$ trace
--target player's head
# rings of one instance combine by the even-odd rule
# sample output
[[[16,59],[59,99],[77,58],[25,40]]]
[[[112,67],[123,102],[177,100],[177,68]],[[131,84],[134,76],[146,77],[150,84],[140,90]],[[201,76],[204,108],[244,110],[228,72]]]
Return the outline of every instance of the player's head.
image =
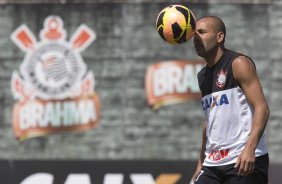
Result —
[[[194,37],[194,44],[198,55],[202,57],[206,57],[214,51],[219,48],[224,48],[225,37],[226,35],[226,30],[224,22],[219,18],[214,16],[206,16],[199,18],[196,23],[196,31]]]

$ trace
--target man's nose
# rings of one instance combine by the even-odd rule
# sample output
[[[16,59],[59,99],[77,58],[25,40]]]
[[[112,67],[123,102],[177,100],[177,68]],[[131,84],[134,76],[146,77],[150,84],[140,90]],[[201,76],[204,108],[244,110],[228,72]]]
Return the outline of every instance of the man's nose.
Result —
[[[197,32],[195,32],[194,35],[194,41],[199,41],[200,39],[200,38]]]

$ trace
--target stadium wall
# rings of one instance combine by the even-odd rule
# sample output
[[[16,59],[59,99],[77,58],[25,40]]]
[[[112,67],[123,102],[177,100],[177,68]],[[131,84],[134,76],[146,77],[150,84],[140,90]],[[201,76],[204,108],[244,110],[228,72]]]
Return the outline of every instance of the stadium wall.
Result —
[[[159,1],[149,2],[140,0],[133,3],[126,1],[117,1],[113,4],[109,1],[94,3],[90,1],[58,1],[50,3],[46,1],[21,1],[1,1],[0,11],[1,15],[0,40],[0,112],[0,140],[1,159],[9,160],[18,159],[22,160],[35,159],[46,160],[50,159],[109,160],[138,160],[197,160],[201,142],[201,125],[204,119],[199,100],[191,100],[184,103],[167,106],[154,111],[148,106],[144,86],[146,70],[152,64],[174,60],[200,60],[194,51],[192,42],[182,45],[172,46],[165,43],[160,38],[156,31],[155,22],[158,12],[164,7],[176,1]],[[38,40],[45,18],[50,15],[59,15],[64,22],[68,41],[78,27],[83,23],[87,25],[96,32],[97,38],[81,55],[87,66],[87,70],[93,72],[95,77],[95,91],[99,95],[101,106],[101,117],[97,128],[81,132],[71,132],[51,135],[29,139],[23,142],[16,141],[12,128],[13,107],[16,102],[11,91],[11,79],[13,71],[18,71],[26,53],[22,51],[11,41],[10,36],[15,29],[25,23]],[[208,2],[200,1],[182,1],[191,8],[197,17],[209,14],[219,16],[225,21],[227,28],[227,47],[248,54],[255,61],[260,78],[271,109],[271,113],[268,126],[266,130],[266,135],[269,146],[270,159],[272,163],[281,163],[282,142],[281,107],[282,102],[281,93],[282,73],[281,58],[282,38],[280,33],[282,30],[281,15],[282,4],[278,1],[249,1],[249,3],[226,1],[222,3]],[[37,4],[41,2],[45,4]]]

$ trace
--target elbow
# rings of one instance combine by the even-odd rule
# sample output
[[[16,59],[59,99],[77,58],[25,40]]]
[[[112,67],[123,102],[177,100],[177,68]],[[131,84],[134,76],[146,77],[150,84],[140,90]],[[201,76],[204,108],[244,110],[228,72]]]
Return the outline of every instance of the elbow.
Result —
[[[269,117],[270,113],[270,109],[268,105],[267,106],[267,117]]]
[[[263,113],[265,117],[265,121],[267,122],[270,114],[270,109],[267,103],[265,104],[263,110],[264,108]]]
[[[261,104],[255,108],[255,114],[257,114],[265,125],[266,125],[270,114],[270,110],[268,105],[267,103],[263,103]]]

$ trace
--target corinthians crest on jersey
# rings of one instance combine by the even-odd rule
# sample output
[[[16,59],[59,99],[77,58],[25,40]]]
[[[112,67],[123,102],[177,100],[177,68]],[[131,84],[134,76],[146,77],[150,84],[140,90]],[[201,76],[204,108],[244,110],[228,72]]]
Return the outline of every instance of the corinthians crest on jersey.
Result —
[[[217,73],[217,75],[218,77],[216,81],[216,85],[220,88],[223,88],[225,85],[227,77],[227,71],[221,70]]]
[[[19,100],[19,103],[15,105],[13,115],[13,126],[17,137],[30,137],[56,132],[71,130],[81,130],[96,126],[99,110],[99,101],[97,96],[94,92],[94,76],[91,71],[87,72],[87,67],[82,58],[80,53],[90,45],[95,40],[96,36],[94,32],[90,28],[83,24],[79,26],[75,33],[71,36],[69,41],[66,40],[67,35],[60,17],[52,15],[45,19],[43,28],[40,32],[38,42],[28,27],[24,24],[17,28],[11,35],[12,41],[22,50],[26,53],[23,62],[20,66],[19,73],[14,71],[12,77],[12,92],[15,99]]]

